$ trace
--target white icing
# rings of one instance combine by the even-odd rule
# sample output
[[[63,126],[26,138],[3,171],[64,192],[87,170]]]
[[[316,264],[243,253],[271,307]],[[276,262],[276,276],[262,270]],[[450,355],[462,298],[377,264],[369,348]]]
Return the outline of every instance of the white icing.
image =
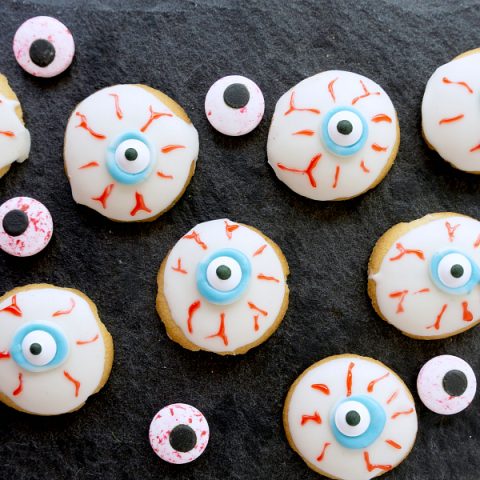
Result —
[[[149,91],[137,85],[116,85],[96,92],[81,102],[72,113],[66,129],[64,157],[73,196],[76,202],[87,206],[112,219],[122,221],[137,221],[153,217],[168,208],[183,191],[190,175],[190,170],[198,155],[198,135],[195,127],[174,114],[165,104]],[[153,121],[143,133],[153,145],[157,155],[156,163],[150,175],[143,182],[129,185],[117,182],[110,174],[106,165],[107,146],[124,132],[139,131],[150,119],[150,107],[156,112],[167,113],[172,116],[163,116]],[[131,213],[136,205],[136,193],[140,193],[151,212],[140,210],[132,216]],[[78,127],[82,120],[76,113],[85,115],[88,125],[94,132],[106,136],[104,140],[93,137],[86,129]],[[106,209],[101,202],[92,198],[99,197],[110,184],[114,185],[106,201]],[[122,114],[121,120],[116,114],[115,99],[113,95],[117,95]],[[180,145],[186,148],[178,148],[164,153],[161,148]],[[80,168],[91,162],[98,162],[98,167]]]
[[[379,309],[388,322],[407,334],[422,338],[453,335],[477,322],[480,317],[480,288],[477,283],[469,294],[457,295],[440,290],[433,282],[430,273],[430,261],[435,253],[450,249],[461,251],[469,256],[476,263],[480,266],[480,247],[475,245],[480,233],[480,222],[471,218],[454,215],[433,219],[429,222],[413,229],[395,240],[383,259],[378,272],[371,272],[369,277],[375,281],[376,301]],[[424,260],[412,253],[404,255],[396,261],[389,260],[400,255],[399,244],[404,248],[423,252]],[[463,320],[464,302],[468,303],[468,310],[473,316],[472,321]],[[398,311],[401,296],[391,297],[389,295],[408,290],[402,303],[402,311]],[[455,231],[451,242],[446,225],[447,221]],[[441,313],[439,328],[432,327]],[[442,312],[444,304],[447,308]],[[430,289],[426,293],[423,289]]]
[[[8,200],[0,206],[0,248],[8,254],[20,257],[24,257],[34,255],[43,250],[49,244],[53,231],[53,221],[50,213],[46,207],[40,202],[34,199],[27,197],[16,197]],[[23,234],[16,236],[11,236],[3,229],[3,219],[9,211],[19,209],[23,211],[27,214],[29,221],[28,226]]]
[[[430,78],[425,89],[422,105],[422,126],[425,137],[428,142],[439,154],[443,158],[457,168],[469,172],[480,172],[480,148],[472,152],[470,150],[480,144],[480,135],[478,128],[480,121],[479,95],[480,89],[480,51],[452,61],[439,67]],[[443,78],[450,82],[464,82],[468,87],[455,83],[444,83]],[[459,116],[464,115],[461,119],[454,121],[445,121]]]
[[[43,415],[53,415],[65,413],[80,407],[97,389],[104,373],[106,352],[104,341],[95,316],[89,304],[84,298],[69,290],[55,287],[44,287],[16,292],[16,305],[21,309],[21,317],[12,314],[4,309],[12,304],[13,297],[10,295],[0,303],[0,352],[8,352],[11,346],[12,338],[20,327],[31,322],[40,323],[44,322],[53,323],[64,332],[69,342],[70,352],[64,363],[55,368],[40,372],[31,372],[22,368],[11,358],[0,358],[0,392],[21,409],[31,413]],[[65,371],[81,384],[77,396],[75,396],[75,385],[64,376]],[[72,305],[72,299],[76,303],[70,314],[52,316],[55,312],[68,310]],[[23,388],[20,394],[12,395],[19,385],[19,374],[22,375]],[[79,345],[75,342],[86,342],[97,337],[96,341]]]
[[[422,368],[419,373],[417,380],[417,387],[419,396],[422,402],[427,408],[436,413],[444,415],[449,415],[458,413],[468,407],[474,398],[476,391],[476,379],[475,374],[470,365],[462,359],[451,355],[441,355],[429,360]],[[446,373],[452,370],[457,370],[463,372],[467,379],[467,387],[464,393],[459,396],[451,396],[443,389],[443,379]]]
[[[305,79],[285,93],[277,103],[270,128],[267,146],[268,160],[278,178],[298,194],[316,200],[332,200],[354,197],[369,189],[380,178],[396,147],[398,122],[393,104],[384,90],[372,80],[354,73],[342,71],[326,71]],[[368,126],[368,136],[364,145],[359,151],[348,156],[342,156],[331,153],[322,140],[322,125],[326,114],[333,109],[342,106],[355,108],[362,114]],[[312,185],[307,175],[279,169],[278,164],[302,171],[306,170],[313,158],[318,155],[322,155],[312,172],[316,185]],[[294,93],[294,106],[298,109],[314,109],[321,114],[295,110],[288,114],[292,93]],[[360,80],[371,93],[380,92],[380,95],[373,95],[360,99],[352,105],[355,98],[365,94]],[[375,122],[371,119],[381,114],[385,114],[391,119],[391,123],[383,121]],[[387,150],[377,152],[371,148],[375,144]],[[294,133],[306,130],[313,132],[310,136]],[[329,85],[335,80],[332,87],[335,97],[335,101],[329,91]],[[337,168],[340,167],[336,181]]]
[[[334,478],[345,480],[367,480],[385,472],[378,469],[368,472],[363,452],[368,452],[370,463],[397,466],[408,454],[414,443],[417,430],[417,417],[414,404],[409,391],[396,375],[389,368],[368,358],[355,356],[340,356],[327,359],[305,373],[293,390],[288,407],[286,420],[290,434],[296,449],[305,461]],[[379,403],[386,413],[386,422],[383,431],[373,444],[365,448],[351,449],[344,447],[338,443],[330,427],[330,416],[337,403],[346,397],[346,377],[351,361],[355,364],[351,371],[352,375],[351,395],[365,395],[374,399]],[[315,411],[321,417],[321,425],[313,421],[306,422],[302,426],[302,416],[313,415]],[[330,392],[328,395],[310,386],[314,384],[322,384],[327,386]],[[367,388],[372,380],[378,379],[387,373],[389,374],[374,385],[372,392],[368,392]],[[331,444],[326,448],[322,461],[317,460],[326,442]],[[408,411],[414,409],[412,413],[399,415],[394,419],[390,418],[397,412]],[[385,441],[392,440],[401,446],[401,450],[393,447]],[[398,391],[398,395],[388,403],[391,396]]]
[[[222,78],[216,81],[210,88],[206,96],[205,103],[205,112],[210,123],[216,130],[226,135],[233,136],[240,136],[248,133],[257,127],[263,117],[265,107],[263,94],[258,86],[251,80],[245,77],[237,75],[230,75]],[[236,109],[231,107],[224,102],[224,93],[226,88],[235,83],[239,83],[245,85],[249,91],[250,97],[248,102],[244,107]]]
[[[231,233],[231,239],[227,236],[226,225],[237,225],[229,220],[221,219],[202,223],[194,227],[187,235],[196,232],[207,247],[206,251],[192,239],[182,237],[170,252],[167,259],[164,277],[164,293],[173,320],[188,340],[203,349],[215,352],[230,352],[255,342],[265,335],[280,313],[286,291],[286,280],[280,259],[275,251],[260,234],[248,227],[241,225]],[[252,270],[250,282],[246,290],[238,300],[228,305],[216,305],[201,296],[197,289],[196,270],[199,263],[214,252],[225,247],[239,250],[250,260]],[[206,338],[219,332],[221,313],[225,314],[225,333],[229,339],[226,346],[220,337]],[[198,300],[202,303],[192,316],[193,333],[189,333],[187,323],[189,306]],[[189,273],[183,274],[174,270],[181,259],[181,268]],[[249,307],[248,301],[268,314],[266,315]],[[258,274],[274,278],[278,281],[258,279]],[[260,254],[254,255],[263,245],[267,245]],[[258,330],[253,329],[257,315]]]
[[[149,434],[149,438],[152,448],[158,456],[169,463],[178,464],[183,464],[191,462],[200,456],[207,446],[209,439],[209,426],[207,421],[203,414],[196,408],[187,404],[180,403],[166,406],[157,413],[150,424]],[[183,452],[173,449],[169,441],[169,437],[172,430],[179,425],[187,425],[193,429],[197,438],[197,442],[194,448],[187,452]]]
[[[68,68],[72,62],[75,51],[75,46],[72,34],[66,26],[55,18],[44,16],[30,18],[26,21],[18,28],[13,41],[13,50],[18,63],[23,69],[34,76],[48,78],[58,75]],[[55,48],[55,56],[52,62],[45,67],[41,67],[32,62],[30,55],[30,48],[32,43],[38,39],[48,40]]]
[[[30,134],[16,114],[15,108],[19,106],[19,101],[11,100],[0,94],[0,169],[5,167],[16,161],[20,163],[27,159],[30,149]]]

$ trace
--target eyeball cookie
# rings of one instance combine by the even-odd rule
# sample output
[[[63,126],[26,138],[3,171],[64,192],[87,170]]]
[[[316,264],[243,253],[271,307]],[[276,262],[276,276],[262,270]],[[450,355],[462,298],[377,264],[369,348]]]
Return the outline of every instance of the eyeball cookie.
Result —
[[[157,310],[171,339],[189,350],[205,350],[221,354],[241,354],[263,342],[272,335],[282,321],[288,305],[288,287],[286,281],[288,265],[279,247],[255,228],[224,219],[200,223],[182,237],[172,249],[162,263],[158,276]]]
[[[150,444],[157,455],[164,460],[173,464],[183,464],[191,462],[196,459],[203,453],[207,446],[209,439],[209,426],[207,421],[203,414],[194,407],[187,404],[178,403],[167,406],[162,409],[156,414],[151,423],[149,431]]]
[[[419,373],[417,380],[417,388],[419,396],[422,402],[427,408],[436,413],[444,415],[450,415],[458,413],[462,411],[468,407],[474,398],[476,391],[476,378],[474,372],[469,364],[460,358],[450,355],[442,355],[429,360],[422,368]]]
[[[30,136],[29,132],[24,126],[22,109],[16,95],[9,85],[7,79],[4,75],[0,74],[0,174],[0,178],[9,170],[12,163],[16,162],[20,163],[27,159],[30,151]]]
[[[143,85],[116,85],[96,92],[81,102],[72,113],[66,129],[64,150],[65,164],[75,201],[92,209],[113,220],[126,222],[148,220],[153,220],[174,205],[184,192],[194,172],[199,148],[198,133],[181,107],[163,93]]]
[[[15,34],[13,42],[13,49],[15,57],[20,66],[27,72],[34,76],[48,78],[58,75],[67,69],[72,62],[75,51],[75,44],[71,33],[65,25],[56,19],[48,16],[38,16],[25,21],[18,29]]]
[[[240,136],[248,133],[258,126],[263,116],[265,106],[263,94],[258,86],[251,80],[245,77],[237,75],[232,75],[221,78],[213,84],[206,95],[205,104],[205,112],[210,123],[216,130],[226,135],[233,136]]]
[[[18,410],[37,415],[58,415],[79,409],[91,395],[99,391],[107,381],[113,361],[113,347],[112,338],[99,318],[96,307],[89,298],[79,291],[45,284],[37,284],[14,289],[0,298],[0,401]]]
[[[343,71],[326,71],[305,79],[284,94],[277,103],[269,132],[267,147],[268,161],[278,178],[298,194],[316,200],[341,200],[357,196],[376,186],[390,170],[398,150],[400,135],[396,111],[389,97],[381,87],[370,79],[354,73]]]
[[[435,213],[412,222],[398,224],[386,232],[378,241],[370,257],[368,291],[375,309],[380,316],[408,336],[421,339],[437,339],[455,335],[476,325],[480,319],[480,222],[472,218],[454,213]]]
[[[313,470],[330,478],[345,480],[367,480],[378,476],[394,468],[405,459],[414,445],[417,429],[417,417],[412,395],[401,379],[390,369],[383,364],[370,358],[346,354],[325,358],[307,369],[294,383],[290,389],[285,404],[283,418],[287,438],[291,446]]]
[[[430,78],[425,89],[422,105],[422,127],[424,136],[430,147],[437,151],[441,157],[456,168],[467,172],[480,174],[480,135],[478,128],[480,121],[480,110],[478,106],[478,97],[480,90],[480,48],[465,53],[438,68]]]
[[[26,257],[34,255],[43,250],[48,244],[52,236],[53,230],[53,222],[49,211],[43,204],[34,199],[26,197],[15,197],[0,205],[0,249],[11,255],[19,257]]]

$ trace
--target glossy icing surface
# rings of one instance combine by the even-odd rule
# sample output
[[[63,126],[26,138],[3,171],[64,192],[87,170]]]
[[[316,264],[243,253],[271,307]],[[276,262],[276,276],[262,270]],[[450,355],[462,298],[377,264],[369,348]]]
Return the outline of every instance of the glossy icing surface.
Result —
[[[385,91],[377,84],[364,76],[344,71],[326,71],[305,79],[285,93],[277,103],[270,128],[267,146],[268,160],[278,178],[298,194],[317,200],[330,200],[350,198],[362,193],[376,184],[386,173],[398,147],[398,123],[394,106]]]
[[[439,67],[430,78],[425,89],[422,105],[422,127],[426,140],[439,154],[443,158],[457,168],[469,172],[480,172],[480,135],[478,131],[478,125],[480,121],[480,107],[479,103],[480,87],[480,51],[453,60]]]
[[[149,90],[137,85],[116,85],[96,92],[80,103],[71,115],[66,129],[64,153],[67,172],[75,201],[91,208],[113,220],[128,221],[144,220],[158,215],[173,204],[185,188],[198,155],[198,135],[194,126],[178,116],[163,102]],[[142,142],[146,149],[136,149],[130,163],[126,157],[128,148],[133,148],[133,140]]]
[[[105,368],[106,347],[95,315],[88,300],[72,291],[51,286],[42,287],[18,291],[2,300],[0,304],[0,393],[19,408],[30,413],[45,415],[53,415],[65,413],[80,407],[99,387]],[[28,361],[25,350],[25,342],[17,342],[16,333],[32,324],[32,332],[46,331],[52,333],[51,328],[58,330],[68,343],[67,348],[58,341],[54,341],[57,350],[67,349],[60,361],[49,368],[27,369],[15,361],[16,353],[20,344],[24,361]],[[34,340],[41,343],[42,334],[36,333]],[[43,348],[51,351],[52,345],[43,342]]]
[[[367,480],[386,472],[398,465],[408,454],[414,443],[417,430],[417,418],[412,397],[404,383],[386,366],[369,358],[352,355],[341,355],[324,359],[307,370],[297,381],[292,388],[287,399],[284,421],[296,450],[310,466],[332,477],[347,480]],[[360,402],[372,412],[369,403],[377,404],[384,417],[384,424],[375,413],[365,419],[364,413],[353,405],[346,409],[360,412],[362,421],[367,423],[360,430],[347,432],[353,442],[348,446],[339,442],[335,430],[340,425],[333,423],[343,401],[352,404]],[[363,442],[364,436],[370,436],[369,442]]]
[[[435,256],[439,254],[448,259],[445,254],[453,250],[462,253],[462,258],[466,261],[464,255],[471,259],[476,270],[480,264],[480,223],[472,218],[452,215],[445,217],[431,217],[432,220],[413,228],[398,238],[393,243],[384,257],[378,272],[370,272],[370,277],[375,283],[376,302],[380,311],[387,321],[408,335],[425,338],[453,335],[475,324],[480,317],[480,289],[478,281],[469,282],[466,278],[463,284],[468,286],[466,291],[458,287],[450,288],[445,284],[440,289],[432,270],[432,264],[435,260]],[[451,274],[440,269],[440,274]],[[450,281],[459,281],[453,277]]]

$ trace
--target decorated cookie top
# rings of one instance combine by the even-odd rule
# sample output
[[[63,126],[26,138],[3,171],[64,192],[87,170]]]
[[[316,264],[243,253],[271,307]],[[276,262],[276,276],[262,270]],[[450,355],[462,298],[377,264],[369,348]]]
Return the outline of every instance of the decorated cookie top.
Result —
[[[0,249],[11,255],[21,257],[25,257],[37,254],[47,246],[52,236],[53,230],[53,221],[49,211],[43,204],[36,200],[28,197],[15,197],[0,205]]]
[[[203,414],[197,409],[191,405],[180,403],[165,406],[156,414],[151,423],[149,431],[149,437],[152,448],[159,457],[168,462],[174,464],[183,464],[191,462],[200,456],[206,448],[209,440],[209,426],[207,421]]]
[[[480,92],[480,49],[465,54],[438,68],[428,81],[422,103],[422,126],[425,137],[430,146],[438,152],[440,156],[457,168],[469,172],[480,173],[480,135],[478,129],[480,122],[480,107],[478,99]]]
[[[18,28],[13,41],[13,50],[18,63],[23,69],[32,75],[39,77],[49,78],[58,75],[67,69],[70,65],[73,59],[75,51],[75,44],[71,33],[65,25],[56,19],[48,16],[38,16],[27,20]]]
[[[278,178],[294,191],[306,197],[316,200],[337,200],[357,196],[379,183],[389,170],[398,150],[399,130],[395,109],[389,97],[381,87],[370,79],[354,73],[342,71],[326,71],[305,79],[284,94],[277,103],[270,128],[267,146],[268,160]]]
[[[372,255],[369,272],[370,284],[369,290],[378,311],[389,322],[409,336],[426,339],[442,338],[456,334],[477,324],[480,318],[480,222],[469,217],[452,214],[432,214],[409,224],[401,224],[388,231],[379,241]]]
[[[89,299],[78,291],[46,285],[31,285],[10,291],[0,299],[0,400],[20,410],[39,415],[55,415],[72,411],[82,406],[89,396],[98,391],[106,380],[111,367],[112,346],[110,336],[101,324],[95,307]],[[107,350],[111,352],[107,361]]]
[[[330,477],[345,480],[367,480],[393,469],[407,456],[413,446],[417,430],[417,417],[413,400],[408,388],[394,372],[381,363],[372,359],[353,355],[339,355],[322,360],[305,371],[292,386],[287,397],[284,412],[284,424],[289,442],[313,470]]]
[[[65,163],[75,201],[91,208],[113,220],[130,221],[153,219],[174,204],[183,192],[193,173],[199,149],[197,132],[182,109],[166,96],[150,88],[139,85],[116,85],[94,93],[79,104],[70,117],[65,136]]]
[[[30,135],[28,131],[17,114],[20,105],[17,100],[10,99],[0,93],[0,170],[9,166],[14,162],[22,162],[27,159],[30,151]],[[5,76],[0,75],[0,86],[3,79],[6,82]]]
[[[163,263],[159,275],[159,295],[157,301],[157,308],[167,328],[167,332],[175,341],[192,350],[202,349],[220,353],[242,353],[267,339],[278,326],[286,310],[288,298],[288,289],[286,282],[288,267],[279,248],[255,229],[226,219],[207,222],[197,225],[179,240]]]
[[[466,362],[460,358],[450,355],[441,355],[429,360],[422,368],[419,373],[417,380],[417,387],[419,396],[424,405],[433,412],[444,415],[451,415],[461,412],[469,406],[475,396],[477,383],[475,374],[471,366]]]
[[[206,95],[205,104],[205,111],[208,120],[215,129],[226,135],[233,136],[240,136],[248,133],[257,127],[263,117],[265,105],[263,95],[259,87],[251,80],[243,76],[235,75],[230,75],[217,80],[211,87]]]

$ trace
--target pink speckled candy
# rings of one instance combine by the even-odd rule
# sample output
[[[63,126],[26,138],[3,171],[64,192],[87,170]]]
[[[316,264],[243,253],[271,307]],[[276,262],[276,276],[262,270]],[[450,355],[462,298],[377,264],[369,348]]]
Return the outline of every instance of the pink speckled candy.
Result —
[[[19,65],[26,71],[35,76],[48,78],[58,75],[67,69],[72,62],[75,51],[75,44],[71,33],[67,27],[62,23],[54,18],[46,16],[38,16],[25,21],[18,29],[14,37],[13,44],[13,51]],[[48,46],[53,57],[50,57],[48,65],[41,65],[34,63],[31,56],[33,43],[40,40],[48,42]]]
[[[470,365],[462,359],[455,356],[447,355],[441,355],[429,360],[422,368],[419,373],[417,380],[417,387],[419,396],[421,400],[427,408],[436,413],[444,415],[450,415],[458,413],[468,407],[474,398],[476,390],[476,377]]]
[[[15,197],[0,205],[0,249],[11,255],[19,257],[26,257],[34,255],[38,253],[44,249],[50,241],[53,231],[53,222],[49,211],[43,204],[34,199],[26,197]]]
[[[232,75],[221,78],[213,84],[206,95],[205,104],[205,111],[208,120],[217,131],[229,136],[240,136],[248,133],[258,126],[263,116],[265,105],[263,95],[259,87],[251,80],[245,77],[236,75]]]
[[[183,464],[191,462],[200,456],[206,448],[209,438],[209,427],[207,421],[201,412],[195,408],[187,404],[178,403],[167,406],[159,411],[153,419],[150,426],[149,435],[150,442],[153,449],[158,456],[169,463],[178,464]]]

